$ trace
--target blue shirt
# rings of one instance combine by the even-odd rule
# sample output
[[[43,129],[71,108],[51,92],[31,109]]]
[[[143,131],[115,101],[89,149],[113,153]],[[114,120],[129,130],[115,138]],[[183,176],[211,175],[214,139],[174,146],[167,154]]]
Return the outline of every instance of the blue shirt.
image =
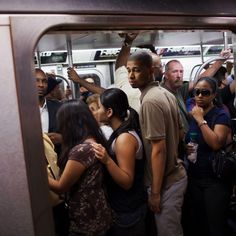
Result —
[[[214,174],[212,168],[212,159],[213,151],[210,146],[206,143],[203,137],[201,130],[198,125],[193,116],[190,120],[190,127],[188,132],[186,136],[186,142],[187,144],[190,140],[189,134],[194,132],[198,134],[196,138],[198,145],[197,155],[197,159],[196,163],[193,163],[189,162],[188,175],[189,177],[200,178],[205,178],[214,177]],[[214,107],[204,116],[204,120],[206,120],[208,125],[212,130],[216,124],[222,124],[227,126],[230,127],[230,119],[226,112],[225,112],[223,108]]]

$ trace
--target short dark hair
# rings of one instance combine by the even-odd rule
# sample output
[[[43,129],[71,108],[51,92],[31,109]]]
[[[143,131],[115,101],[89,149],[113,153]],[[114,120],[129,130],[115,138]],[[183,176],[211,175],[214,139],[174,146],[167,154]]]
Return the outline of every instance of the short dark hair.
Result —
[[[153,62],[152,57],[147,51],[141,50],[139,50],[130,55],[129,59],[127,60],[132,61],[137,61],[141,62],[141,64],[149,68],[151,68],[153,66]]]
[[[39,68],[35,68],[35,73],[41,73],[45,74],[46,77],[46,74],[43,70]]]

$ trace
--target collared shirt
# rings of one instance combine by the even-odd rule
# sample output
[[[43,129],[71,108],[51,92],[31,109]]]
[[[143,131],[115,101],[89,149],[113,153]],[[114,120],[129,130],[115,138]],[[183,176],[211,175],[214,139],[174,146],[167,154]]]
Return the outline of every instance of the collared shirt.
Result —
[[[46,101],[45,99],[43,106],[38,108],[40,109],[40,112],[41,121],[42,131],[44,133],[48,133],[49,127],[49,115],[47,106]]]

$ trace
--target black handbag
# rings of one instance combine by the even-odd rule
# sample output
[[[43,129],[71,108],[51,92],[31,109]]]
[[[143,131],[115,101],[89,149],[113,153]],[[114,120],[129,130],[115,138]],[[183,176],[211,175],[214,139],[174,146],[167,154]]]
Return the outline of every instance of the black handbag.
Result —
[[[212,161],[212,165],[213,171],[216,175],[217,177],[222,179],[225,180],[232,181],[236,179],[236,137],[234,137],[232,142],[228,144],[223,148],[222,148],[214,153]]]

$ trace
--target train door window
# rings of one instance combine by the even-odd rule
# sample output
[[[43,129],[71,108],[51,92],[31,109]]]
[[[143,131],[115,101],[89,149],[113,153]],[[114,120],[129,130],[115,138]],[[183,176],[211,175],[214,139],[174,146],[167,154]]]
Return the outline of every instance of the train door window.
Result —
[[[206,55],[206,56],[215,55],[219,55],[223,48],[223,45],[214,45],[216,46],[212,46],[207,50]]]
[[[101,82],[99,76],[96,74],[91,73],[93,74],[79,74],[81,73],[77,74],[83,79],[90,83],[94,83],[96,85],[100,86],[101,84]]]

